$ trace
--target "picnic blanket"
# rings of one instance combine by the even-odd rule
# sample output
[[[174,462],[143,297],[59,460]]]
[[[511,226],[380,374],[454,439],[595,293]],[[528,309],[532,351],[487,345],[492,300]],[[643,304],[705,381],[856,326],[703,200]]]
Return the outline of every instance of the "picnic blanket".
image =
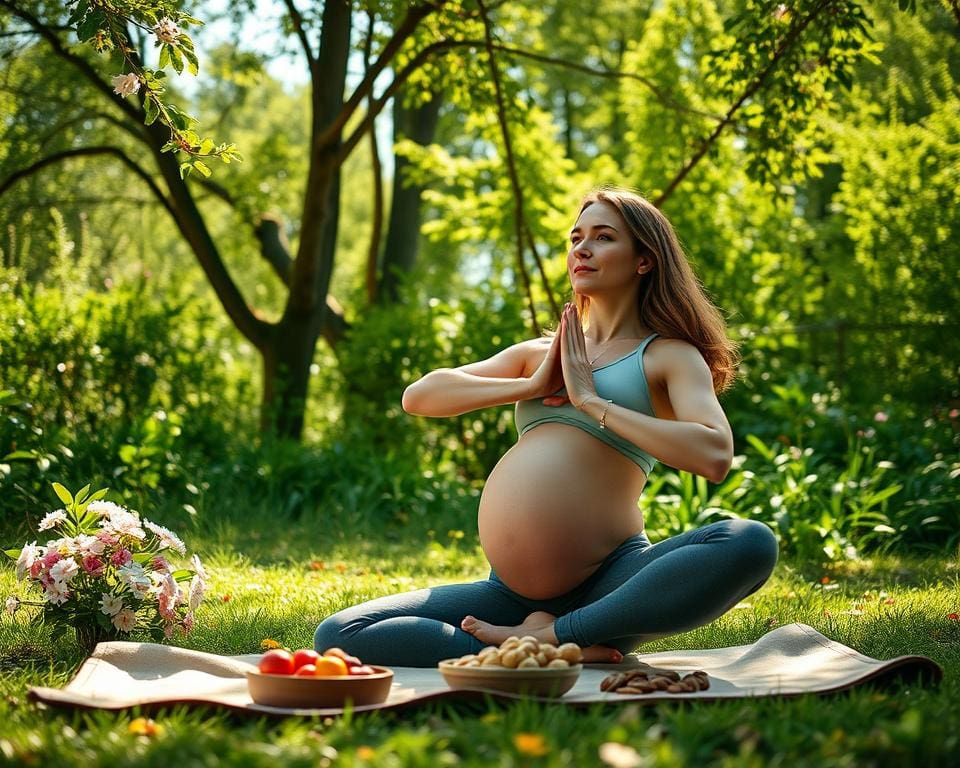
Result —
[[[902,656],[886,660],[873,659],[830,639],[809,626],[797,623],[778,627],[749,645],[703,650],[691,650],[629,655],[618,665],[586,665],[574,688],[557,702],[567,705],[634,702],[645,703],[687,700],[721,700],[766,696],[790,696],[836,692],[867,682],[902,678],[932,684],[942,679],[942,669],[931,659],[921,656]],[[342,709],[286,709],[261,705],[251,701],[244,673],[256,664],[261,655],[223,656],[160,644],[125,642],[101,642],[64,689],[34,687],[28,692],[31,699],[55,706],[114,710],[135,707],[149,709],[176,704],[210,705],[258,715],[341,715]],[[504,700],[520,697],[516,694],[450,689],[436,668],[394,667],[394,683],[387,701],[380,705],[354,707],[354,711],[400,709],[439,699],[459,700],[482,699],[487,696]],[[699,669],[709,673],[710,689],[693,693],[630,695],[601,692],[599,683],[613,670],[622,670],[645,664],[685,673]]]

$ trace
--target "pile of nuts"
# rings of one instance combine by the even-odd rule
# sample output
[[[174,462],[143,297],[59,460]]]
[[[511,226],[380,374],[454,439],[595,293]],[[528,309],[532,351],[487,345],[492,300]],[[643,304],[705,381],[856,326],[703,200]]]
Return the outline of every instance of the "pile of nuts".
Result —
[[[460,667],[497,667],[514,669],[565,668],[581,663],[583,658],[581,649],[576,643],[564,643],[558,647],[548,643],[543,643],[531,636],[518,637],[514,636],[508,638],[499,646],[487,646],[476,654],[470,654],[448,662]]]
[[[709,689],[709,680],[705,671],[698,670],[681,677],[676,671],[644,665],[642,667],[623,672],[617,672],[607,676],[601,683],[601,691],[623,694],[646,694],[661,691],[674,694],[695,692]]]

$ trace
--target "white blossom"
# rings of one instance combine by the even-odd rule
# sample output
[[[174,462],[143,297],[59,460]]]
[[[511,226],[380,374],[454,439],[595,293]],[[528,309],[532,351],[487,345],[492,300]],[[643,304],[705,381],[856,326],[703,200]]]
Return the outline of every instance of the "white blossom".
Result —
[[[60,509],[47,513],[39,524],[38,529],[40,531],[51,529],[61,522],[66,521],[67,517],[66,511],[62,509]]]
[[[182,540],[171,531],[164,527],[148,521],[144,521],[144,526],[157,536],[161,541],[163,547],[173,549],[182,555],[187,551]]]
[[[191,558],[191,563],[196,574],[201,580],[204,584],[207,580],[207,574],[198,556],[195,553]]]
[[[189,611],[195,611],[202,601],[205,590],[205,584],[199,575],[195,575],[191,581],[189,593]]]
[[[109,616],[114,616],[123,609],[123,603],[121,598],[107,593],[102,593],[100,603],[101,608],[100,609],[103,614]]]
[[[46,552],[56,552],[64,557],[70,557],[77,553],[77,549],[76,540],[71,537],[65,537],[47,542]]]
[[[110,501],[98,500],[90,503],[87,507],[87,511],[102,517],[107,517],[116,512],[127,512],[125,508]]]
[[[606,742],[599,747],[599,757],[604,764],[615,768],[638,768],[643,764],[643,760],[635,748],[616,742]]]
[[[77,573],[79,568],[76,562],[71,558],[66,558],[59,561],[49,568],[48,573],[55,583],[62,583],[65,587]]]
[[[151,579],[141,564],[132,562],[117,569],[117,575],[121,582],[125,584],[131,588],[138,599],[142,599],[144,595],[149,592],[151,585]]]
[[[131,608],[123,608],[111,620],[114,626],[119,630],[124,632],[128,632],[132,631],[136,623],[136,614]]]
[[[75,539],[78,550],[82,556],[90,556],[99,557],[104,553],[106,544],[95,536],[81,534]]]
[[[5,611],[8,615],[13,616],[16,612],[20,605],[20,601],[18,597],[11,595],[6,599],[5,604]]]
[[[43,597],[46,601],[57,605],[61,605],[69,599],[70,595],[67,584],[60,581],[51,581],[45,588]]]
[[[139,76],[134,73],[128,73],[115,76],[111,79],[114,87],[114,93],[124,97],[137,93],[140,87],[141,83]]]
[[[174,43],[181,34],[181,32],[176,23],[171,19],[164,17],[152,28],[159,41],[163,43]]]
[[[113,533],[119,536],[129,536],[142,541],[146,535],[141,525],[141,521],[139,517],[136,513],[130,512],[121,508],[110,513],[109,517],[101,523],[101,527],[106,531]]]
[[[41,548],[37,547],[35,541],[25,545],[21,551],[16,564],[16,577],[18,581],[23,579],[29,572],[37,558],[42,556]]]

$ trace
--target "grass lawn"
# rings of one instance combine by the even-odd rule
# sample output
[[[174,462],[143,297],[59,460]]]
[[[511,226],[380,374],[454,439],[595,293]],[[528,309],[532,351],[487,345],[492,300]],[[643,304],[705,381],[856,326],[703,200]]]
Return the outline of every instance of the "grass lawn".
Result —
[[[833,765],[947,766],[960,764],[960,622],[948,616],[960,611],[960,571],[956,560],[884,558],[858,561],[826,570],[781,561],[768,586],[710,626],[646,646],[645,651],[735,645],[754,641],[776,624],[803,622],[868,655],[881,658],[910,653],[926,654],[944,666],[946,677],[937,689],[901,684],[881,689],[866,687],[840,695],[726,703],[675,703],[646,707],[625,705],[580,709],[532,703],[436,704],[412,712],[325,719],[256,720],[211,710],[170,709],[152,716],[157,728],[147,736],[136,712],[79,714],[38,707],[25,698],[29,685],[63,686],[83,657],[70,639],[50,648],[48,630],[21,615],[0,622],[0,764],[54,766],[318,766],[568,765],[572,766]],[[228,654],[256,653],[266,637],[292,647],[309,647],[317,620],[336,609],[377,595],[484,575],[484,562],[469,536],[449,535],[403,543],[364,536],[321,546],[311,526],[258,535],[245,526],[196,537],[186,534],[188,549],[204,554],[212,585],[198,615],[198,628],[180,643],[204,651]],[[12,567],[0,570],[0,598],[15,586]]]

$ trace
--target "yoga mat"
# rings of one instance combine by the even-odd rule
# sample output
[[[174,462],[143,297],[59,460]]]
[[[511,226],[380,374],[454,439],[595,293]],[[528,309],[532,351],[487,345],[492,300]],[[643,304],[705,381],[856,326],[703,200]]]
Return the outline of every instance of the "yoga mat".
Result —
[[[796,623],[775,628],[752,644],[723,648],[628,655],[621,665],[586,665],[575,687],[562,698],[548,700],[567,705],[634,702],[647,703],[688,700],[716,700],[832,693],[871,681],[883,682],[896,677],[926,683],[938,683],[943,671],[933,660],[922,656],[902,656],[886,660],[873,659],[828,638],[808,625]],[[58,707],[116,710],[137,707],[148,709],[175,704],[223,707],[254,715],[341,715],[342,708],[307,709],[279,708],[255,704],[248,694],[244,672],[256,664],[261,655],[223,656],[152,643],[109,642],[99,644],[71,681],[62,689],[35,687],[28,690],[31,699]],[[394,667],[394,686],[385,704],[357,707],[353,711],[401,709],[436,700],[517,699],[516,694],[450,689],[436,668]],[[611,671],[628,669],[644,663],[684,673],[699,669],[709,673],[710,689],[693,693],[630,695],[600,692],[600,683]]]

